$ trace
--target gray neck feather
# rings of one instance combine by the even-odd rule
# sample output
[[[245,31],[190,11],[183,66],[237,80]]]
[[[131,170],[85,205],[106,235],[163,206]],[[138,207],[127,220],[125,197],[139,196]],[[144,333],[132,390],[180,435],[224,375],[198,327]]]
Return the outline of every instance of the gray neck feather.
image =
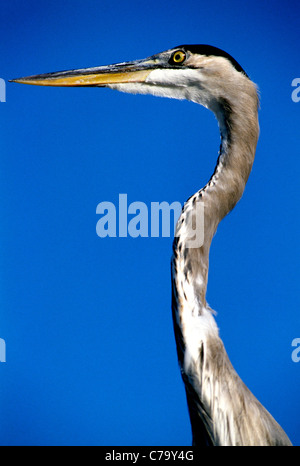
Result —
[[[220,222],[234,207],[241,197],[253,165],[259,131],[257,115],[257,101],[253,101],[249,96],[247,111],[242,110],[239,105],[235,106],[221,98],[214,110],[219,123],[221,138],[221,144],[218,162],[213,175],[207,185],[191,197],[185,204],[177,225],[176,238],[174,244],[174,253],[175,267],[183,272],[185,279],[177,288],[177,292],[184,300],[184,283],[194,286],[194,293],[198,303],[200,313],[202,307],[206,307],[206,294],[208,274],[209,252],[212,239]],[[186,247],[188,237],[193,237],[195,233],[195,226],[200,227],[195,220],[195,214],[197,202],[203,203],[204,209],[204,220],[200,226],[203,230],[204,243],[200,248]]]
[[[172,263],[172,311],[178,358],[186,391],[193,436],[193,443],[198,446],[211,445],[291,445],[289,440],[281,428],[243,383],[232,366],[218,333],[218,329],[210,309],[206,302],[206,294],[210,245],[219,223],[234,207],[242,195],[253,164],[259,130],[257,115],[257,107],[258,101],[254,85],[248,79],[244,86],[245,92],[239,93],[233,88],[230,101],[219,98],[217,104],[209,107],[217,116],[221,134],[221,148],[215,172],[205,187],[193,195],[186,203],[178,221]],[[197,203],[201,203],[204,212],[202,226],[204,235],[203,244],[195,248],[188,247],[189,239],[194,236],[197,226]]]

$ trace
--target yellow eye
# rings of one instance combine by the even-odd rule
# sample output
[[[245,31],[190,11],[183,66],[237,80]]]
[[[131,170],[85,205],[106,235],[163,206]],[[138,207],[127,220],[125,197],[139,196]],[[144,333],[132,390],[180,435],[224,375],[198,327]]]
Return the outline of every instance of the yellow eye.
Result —
[[[183,62],[185,60],[186,56],[186,55],[183,51],[179,50],[173,54],[172,59],[175,64],[179,64]]]

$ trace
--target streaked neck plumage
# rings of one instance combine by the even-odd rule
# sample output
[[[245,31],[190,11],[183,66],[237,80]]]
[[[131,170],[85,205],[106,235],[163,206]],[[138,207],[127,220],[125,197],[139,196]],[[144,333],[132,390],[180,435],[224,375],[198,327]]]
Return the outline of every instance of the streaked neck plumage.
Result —
[[[193,195],[186,203],[179,219],[173,248],[172,269],[172,311],[178,358],[185,386],[193,436],[193,445],[290,445],[290,441],[282,429],[244,384],[235,371],[231,364],[219,334],[213,313],[206,301],[206,294],[210,245],[219,223],[234,207],[242,195],[253,164],[259,131],[258,118],[258,99],[256,89],[253,83],[245,77],[244,81],[246,92],[235,90],[226,98],[212,99],[207,107],[213,110],[218,120],[221,134],[221,146],[217,165],[214,173],[205,187]],[[202,245],[196,248],[188,247],[189,239],[195,235],[195,225],[199,227],[196,216],[198,202],[202,206]]]
[[[210,105],[218,120],[221,134],[221,143],[219,157],[214,173],[206,186],[196,193],[186,202],[177,225],[176,237],[174,243],[174,264],[178,270],[182,271],[185,280],[176,288],[184,301],[184,295],[191,294],[191,287],[200,312],[202,308],[206,308],[206,291],[207,285],[209,252],[212,239],[220,222],[234,207],[241,197],[253,165],[259,130],[257,114],[258,108],[258,100],[255,87],[251,82],[253,93],[245,94],[241,100],[234,99],[231,101],[223,99],[216,103],[213,99]],[[203,243],[200,248],[186,247],[186,239],[192,237],[195,233],[195,224],[202,229]],[[198,203],[202,203],[204,215],[199,226],[199,220],[195,222],[195,207]]]

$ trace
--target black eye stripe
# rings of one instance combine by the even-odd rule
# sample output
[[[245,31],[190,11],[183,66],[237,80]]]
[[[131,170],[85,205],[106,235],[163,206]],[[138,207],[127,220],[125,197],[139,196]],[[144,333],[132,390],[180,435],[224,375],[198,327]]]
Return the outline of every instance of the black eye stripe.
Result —
[[[242,72],[247,76],[248,76],[244,70],[238,62],[229,54],[221,49],[220,49],[216,47],[204,44],[194,44],[192,45],[182,45],[178,46],[178,49],[182,49],[183,53],[188,52],[208,56],[218,56],[223,57],[229,60],[233,66],[237,71]]]

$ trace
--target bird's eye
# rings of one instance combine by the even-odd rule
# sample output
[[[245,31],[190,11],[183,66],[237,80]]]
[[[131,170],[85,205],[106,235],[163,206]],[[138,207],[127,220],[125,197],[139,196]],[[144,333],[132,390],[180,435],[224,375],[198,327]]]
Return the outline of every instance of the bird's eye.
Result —
[[[186,54],[183,51],[179,50],[175,52],[174,53],[171,59],[173,63],[177,64],[181,64],[185,59],[186,58]]]

